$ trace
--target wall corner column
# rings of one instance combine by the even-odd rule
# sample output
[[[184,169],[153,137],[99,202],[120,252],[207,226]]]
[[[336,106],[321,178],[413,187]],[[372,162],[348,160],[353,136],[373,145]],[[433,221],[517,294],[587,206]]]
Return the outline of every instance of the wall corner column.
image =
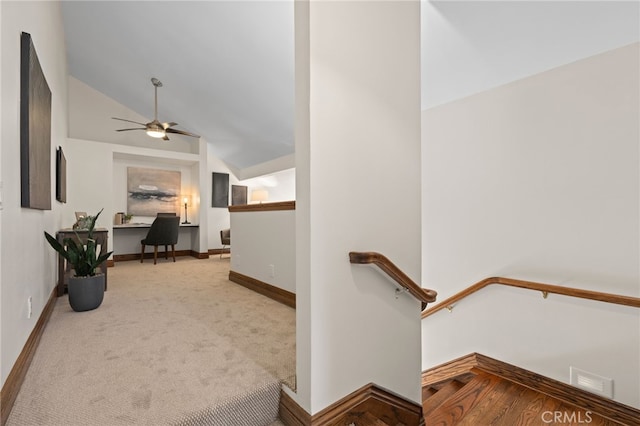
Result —
[[[313,415],[370,382],[412,401],[420,401],[421,343],[420,302],[408,296],[395,297],[395,288],[386,278],[366,267],[350,265],[349,251],[377,251],[383,253],[416,281],[420,281],[421,250],[420,135],[420,1],[344,2],[295,1],[296,112],[296,249],[297,351],[298,374],[296,403]]]

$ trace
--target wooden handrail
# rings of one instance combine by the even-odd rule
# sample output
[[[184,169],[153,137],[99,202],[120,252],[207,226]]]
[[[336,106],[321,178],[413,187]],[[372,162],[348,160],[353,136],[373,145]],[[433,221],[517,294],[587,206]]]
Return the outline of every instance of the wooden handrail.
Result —
[[[593,291],[548,284],[527,281],[500,277],[487,278],[448,298],[427,310],[422,313],[422,319],[444,308],[451,309],[453,304],[491,284],[499,284],[508,286],[528,289],[542,292],[544,297],[549,293],[557,294],[574,297],[640,308],[640,298]]]
[[[228,206],[228,212],[261,212],[268,211],[291,210],[295,210],[295,200],[293,201],[289,201],[267,202],[259,204],[252,204],[234,205]]]
[[[422,302],[422,310],[426,309],[427,303],[435,302],[437,294],[435,291],[423,288],[417,284],[384,255],[376,252],[350,252],[349,255],[350,262],[353,264],[375,264],[397,282],[400,286],[404,288],[413,296],[417,299]]]

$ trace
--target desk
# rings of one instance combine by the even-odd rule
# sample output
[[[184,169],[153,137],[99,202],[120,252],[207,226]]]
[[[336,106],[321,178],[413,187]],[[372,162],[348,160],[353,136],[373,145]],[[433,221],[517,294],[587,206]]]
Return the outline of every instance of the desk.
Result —
[[[113,229],[127,229],[146,228],[150,228],[151,224],[149,223],[127,223],[129,224],[113,225]],[[181,228],[185,227],[186,228],[196,228],[200,226],[197,224],[182,224],[181,222],[180,226]]]
[[[119,262],[119,261],[139,259],[141,246],[140,241],[145,238],[151,225],[150,223],[131,223],[122,225],[113,225],[113,242],[112,246],[114,261]],[[178,241],[175,248],[177,255],[189,254],[193,252],[198,252],[198,240],[199,224],[181,224],[180,227]]]
[[[71,274],[72,268],[65,258],[58,253],[58,271],[57,294],[57,298],[63,295],[68,283],[68,278]],[[80,238],[80,243],[85,244],[88,232],[87,230],[74,230],[70,228],[60,229],[56,234],[57,241],[64,245],[64,238],[76,238],[77,242],[76,233]],[[106,251],[108,248],[108,230],[105,228],[97,228],[93,230],[93,235],[96,242],[96,249],[99,253],[100,249]],[[105,292],[107,289],[107,262],[105,261],[99,266],[100,270],[105,276]]]

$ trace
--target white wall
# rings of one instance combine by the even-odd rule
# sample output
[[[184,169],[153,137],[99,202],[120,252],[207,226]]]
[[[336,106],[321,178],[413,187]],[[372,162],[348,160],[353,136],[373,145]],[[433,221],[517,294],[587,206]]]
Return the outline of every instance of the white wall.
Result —
[[[2,248],[3,244],[0,244],[0,354],[3,353],[3,340],[2,336],[3,334],[1,325],[2,313],[2,278],[3,274],[2,259]],[[0,235],[2,235],[3,209],[3,181],[2,150],[0,146]],[[2,58],[0,55],[0,99],[3,99],[2,80]],[[5,377],[2,371],[2,359],[0,356],[0,386],[4,385]],[[0,100],[0,120],[3,120],[2,110],[3,112],[2,103]],[[2,7],[0,7],[0,26],[2,22]],[[0,31],[0,47],[2,44],[2,31]]]
[[[314,2],[296,2],[296,188],[297,376],[298,391],[295,397],[300,405],[313,414],[364,385],[373,382],[411,400],[420,401],[420,303],[408,296],[395,298],[395,285],[371,267],[349,264],[348,251],[381,251],[417,280],[420,276],[420,147],[419,2]]]
[[[1,339],[1,382],[4,383],[35,324],[56,283],[56,260],[55,253],[44,240],[43,231],[55,232],[61,225],[61,205],[55,199],[55,150],[57,146],[65,146],[67,131],[67,74],[64,37],[59,2],[0,2],[1,54],[0,58],[1,80],[1,145],[0,149],[2,194],[0,259]],[[51,170],[52,210],[46,211],[20,208],[20,133],[19,129],[20,39],[22,30],[31,34],[44,74],[52,93]],[[33,313],[32,318],[27,318],[27,297],[32,297]]]
[[[250,203],[251,193],[254,190],[266,190],[268,193],[268,202],[287,201],[295,200],[295,167],[289,169],[267,174],[254,178],[239,181],[240,184],[248,186],[248,200]]]
[[[104,209],[96,222],[96,226],[108,228],[110,241],[113,236],[111,230],[115,211],[112,205],[113,195],[113,180],[111,172],[113,168],[113,157],[112,146],[108,144],[76,139],[68,139],[64,153],[67,160],[67,200],[62,209],[61,227],[68,228],[72,226],[75,221],[75,211],[83,211],[90,215],[95,215],[102,209]],[[112,250],[113,242],[109,241],[109,250]]]
[[[279,211],[267,211],[235,212],[231,213],[232,244],[231,257],[231,270],[259,280],[292,293],[296,293],[295,270],[295,210],[283,210]]]
[[[243,180],[266,175],[277,172],[294,168],[296,163],[295,158],[295,153],[280,157],[249,167],[242,169],[237,169],[232,167],[232,172],[241,180]]]
[[[638,297],[640,293],[639,205],[640,197],[639,116],[639,43],[635,43],[450,103],[423,112],[423,286],[437,290],[439,301],[488,276],[503,276]],[[445,310],[423,320],[423,369],[472,352],[479,352],[565,382],[569,381],[569,365],[614,379],[615,400],[640,407],[640,310],[550,295],[546,301],[537,293],[517,289],[489,288],[460,302],[450,314]]]
[[[294,5],[294,33],[295,47],[294,51],[295,81],[295,110],[294,127],[296,174],[296,323],[296,393],[290,392],[285,386],[284,389],[302,408],[311,414],[312,370],[312,338],[310,334],[312,319],[309,311],[311,307],[311,289],[310,280],[311,262],[310,231],[311,227],[310,200],[311,177],[310,162],[310,124],[311,120],[309,107],[311,98],[310,87],[311,54],[310,49],[310,1],[296,1]]]
[[[638,41],[640,33],[640,3],[635,1],[432,1],[422,0],[422,109],[429,108],[476,93],[562,65]]]

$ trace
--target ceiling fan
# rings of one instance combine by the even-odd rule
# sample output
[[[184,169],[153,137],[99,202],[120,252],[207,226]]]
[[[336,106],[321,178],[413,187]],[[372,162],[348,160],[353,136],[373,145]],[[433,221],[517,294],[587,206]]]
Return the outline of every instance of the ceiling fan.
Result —
[[[161,81],[156,78],[151,78],[151,81],[154,86],[155,94],[155,105],[154,120],[145,124],[143,123],[125,119],[113,117],[111,118],[118,120],[137,124],[145,127],[121,129],[115,130],[119,132],[134,130],[145,130],[148,135],[155,138],[161,138],[164,140],[169,140],[167,134],[170,133],[184,135],[199,138],[200,136],[189,132],[170,128],[179,124],[174,122],[162,123],[157,120],[157,88],[163,86]]]

